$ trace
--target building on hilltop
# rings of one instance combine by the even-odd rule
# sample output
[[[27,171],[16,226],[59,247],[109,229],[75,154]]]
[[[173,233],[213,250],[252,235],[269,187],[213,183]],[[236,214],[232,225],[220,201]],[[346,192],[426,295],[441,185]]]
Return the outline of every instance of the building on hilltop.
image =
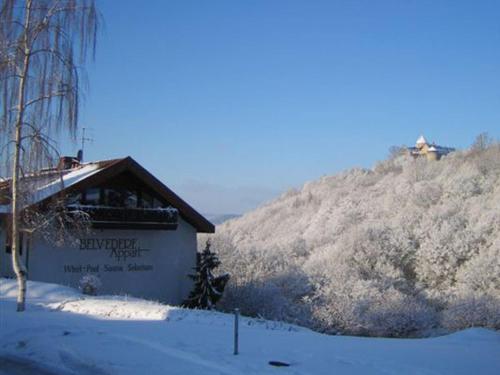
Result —
[[[417,139],[415,147],[408,147],[408,153],[415,158],[420,157],[425,157],[429,160],[439,160],[442,156],[454,151],[455,151],[455,148],[441,146],[434,144],[436,143],[429,144],[423,135],[422,135]]]
[[[88,214],[92,230],[73,243],[57,247],[36,233],[25,233],[20,239],[19,247],[22,259],[27,268],[29,280],[49,282],[78,287],[85,275],[97,276],[103,286],[98,290],[99,294],[124,294],[161,301],[172,304],[180,304],[187,296],[193,284],[187,276],[196,265],[197,233],[215,233],[214,225],[201,215],[165,185],[130,157],[96,162],[82,163],[80,158],[65,157],[61,160],[58,168],[42,171],[35,176],[24,177],[36,180],[26,207],[38,207],[42,209],[63,193],[66,211],[76,210]],[[8,219],[11,209],[9,198],[10,180],[0,181],[0,277],[13,277],[9,240]]]

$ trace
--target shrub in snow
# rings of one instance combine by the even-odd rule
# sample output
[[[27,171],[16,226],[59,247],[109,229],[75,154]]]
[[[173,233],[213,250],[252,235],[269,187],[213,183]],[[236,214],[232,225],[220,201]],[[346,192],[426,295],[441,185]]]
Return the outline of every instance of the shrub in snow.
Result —
[[[212,309],[222,296],[226,285],[230,277],[228,273],[215,277],[211,272],[221,264],[215,253],[210,250],[210,242],[207,240],[205,249],[201,253],[197,253],[197,265],[195,268],[196,273],[188,276],[194,281],[194,289],[183,303],[183,306],[190,308]]]
[[[425,301],[421,301],[414,297],[406,295],[392,288],[382,292],[378,296],[367,308],[364,318],[367,332],[371,335],[394,337],[403,337],[412,336],[435,326],[437,321],[436,313],[431,306],[426,305]]]
[[[296,324],[305,325],[310,324],[310,317],[309,306],[306,304],[303,296],[298,296],[290,292],[295,282],[299,283],[300,276],[295,277],[282,275],[275,277],[268,277],[264,279],[256,279],[244,281],[235,277],[230,284],[226,291],[220,306],[223,311],[232,311],[238,307],[243,314],[248,316],[261,317],[271,320],[278,320]],[[291,283],[286,287],[283,285],[287,282]]]
[[[96,295],[98,290],[102,285],[101,280],[95,275],[90,274],[86,274],[80,279],[79,283],[79,287],[81,291],[83,294],[92,295]]]
[[[443,327],[452,330],[458,330],[473,327],[486,327],[494,329],[500,329],[500,298],[484,294],[480,295],[469,293],[464,295],[456,296],[451,301],[448,306],[442,313],[442,323]]]

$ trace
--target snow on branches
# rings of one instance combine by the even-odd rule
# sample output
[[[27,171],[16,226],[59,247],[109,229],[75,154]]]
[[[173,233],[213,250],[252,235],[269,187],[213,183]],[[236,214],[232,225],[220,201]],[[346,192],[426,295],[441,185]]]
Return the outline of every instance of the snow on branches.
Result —
[[[454,152],[435,162],[416,160],[403,155],[378,163],[373,170],[355,169],[307,183],[299,190],[291,190],[277,199],[242,217],[222,224],[212,240],[219,250],[223,270],[231,270],[233,277],[219,306],[226,310],[239,306],[243,313],[303,324],[322,331],[384,336],[419,336],[433,328],[457,329],[478,325],[499,329],[500,289],[500,144],[492,143],[480,148]]]

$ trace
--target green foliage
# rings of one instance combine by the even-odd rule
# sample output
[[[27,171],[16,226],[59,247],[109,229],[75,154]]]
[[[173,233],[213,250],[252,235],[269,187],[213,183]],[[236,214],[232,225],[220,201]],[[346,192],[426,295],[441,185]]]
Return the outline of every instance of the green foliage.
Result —
[[[203,309],[212,309],[222,296],[225,287],[230,277],[230,274],[225,274],[215,277],[212,272],[216,268],[220,265],[217,255],[210,250],[210,242],[207,240],[205,249],[201,253],[197,253],[197,264],[194,269],[195,273],[188,276],[194,281],[194,289],[183,303],[183,307]]]

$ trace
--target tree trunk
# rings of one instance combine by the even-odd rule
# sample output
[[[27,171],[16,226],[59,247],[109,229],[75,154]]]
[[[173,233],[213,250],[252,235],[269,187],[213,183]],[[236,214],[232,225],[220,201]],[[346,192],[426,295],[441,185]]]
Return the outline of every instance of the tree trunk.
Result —
[[[15,143],[14,159],[12,183],[12,233],[11,237],[12,261],[13,268],[18,282],[17,311],[21,312],[25,310],[26,280],[26,269],[21,259],[19,252],[19,223],[20,219],[19,204],[19,189],[18,185],[19,181],[20,159],[21,147],[21,135],[22,111],[20,111],[18,115],[18,123],[16,124]],[[23,82],[25,78],[21,78],[21,82]]]
[[[14,159],[12,175],[12,237],[12,263],[18,284],[17,309],[20,312],[25,310],[26,288],[26,269],[20,257],[19,250],[19,225],[20,221],[19,196],[19,181],[21,153],[22,131],[24,121],[25,99],[25,91],[28,74],[30,58],[30,51],[28,47],[28,34],[30,19],[32,0],[26,0],[26,9],[23,41],[24,57],[22,69],[22,73],[19,80],[18,105],[18,111],[15,128],[15,140]]]

